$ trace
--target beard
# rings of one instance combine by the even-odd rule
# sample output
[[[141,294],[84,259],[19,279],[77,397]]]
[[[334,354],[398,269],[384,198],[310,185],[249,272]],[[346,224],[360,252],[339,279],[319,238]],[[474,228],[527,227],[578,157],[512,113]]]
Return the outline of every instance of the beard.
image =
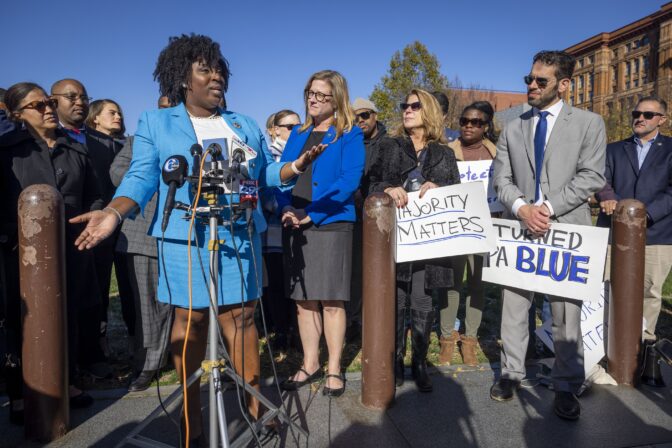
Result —
[[[543,91],[542,92],[537,99],[528,99],[528,104],[539,109],[543,109],[557,99],[558,89],[558,85],[557,82],[552,89]]]

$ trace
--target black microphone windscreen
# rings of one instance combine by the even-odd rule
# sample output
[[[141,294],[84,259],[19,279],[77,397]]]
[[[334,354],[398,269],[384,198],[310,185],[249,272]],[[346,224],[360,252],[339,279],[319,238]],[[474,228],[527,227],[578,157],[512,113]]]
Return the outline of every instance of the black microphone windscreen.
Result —
[[[181,155],[175,155],[168,158],[165,162],[162,169],[162,179],[164,183],[168,184],[172,182],[177,182],[178,186],[182,186],[185,180],[185,176],[187,175],[188,163],[185,157]]]
[[[203,152],[203,148],[200,144],[196,143],[192,145],[190,149],[190,154],[193,156],[201,155]]]

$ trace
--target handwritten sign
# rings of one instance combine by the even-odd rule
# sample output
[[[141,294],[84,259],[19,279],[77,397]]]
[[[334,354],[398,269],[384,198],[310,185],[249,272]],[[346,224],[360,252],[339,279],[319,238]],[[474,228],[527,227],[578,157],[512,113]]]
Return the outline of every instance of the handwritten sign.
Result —
[[[605,340],[607,333],[607,316],[605,312],[609,305],[608,299],[605,299],[604,288],[595,300],[583,302],[581,313],[581,326],[583,338],[584,358],[584,369],[586,374],[605,356]],[[543,325],[535,331],[541,341],[554,352],[552,330],[552,319],[547,319]]]
[[[491,212],[500,212],[504,210],[503,206],[499,201],[493,185],[490,181],[493,176],[492,160],[482,160],[480,161],[459,161],[457,162],[460,174],[460,179],[462,183],[479,181],[483,182],[489,207]]]
[[[421,199],[418,192],[408,193],[408,205],[396,210],[396,249],[395,256],[396,262],[403,262],[475,253],[488,253],[496,248],[495,236],[483,186],[475,182],[449,186],[428,190]]]
[[[533,238],[519,221],[498,219],[492,219],[498,241],[498,248],[490,253],[488,266],[483,269],[483,280],[489,282],[562,297],[591,301],[600,297],[608,239],[608,229],[589,226],[553,223],[550,230],[541,238]]]

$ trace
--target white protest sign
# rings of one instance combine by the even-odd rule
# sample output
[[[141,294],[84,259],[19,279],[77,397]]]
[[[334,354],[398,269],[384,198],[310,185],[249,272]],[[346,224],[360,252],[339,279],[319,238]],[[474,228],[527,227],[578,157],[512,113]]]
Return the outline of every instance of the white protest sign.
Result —
[[[466,254],[485,253],[495,250],[496,240],[483,186],[477,182],[442,187],[428,190],[421,199],[418,192],[408,193],[408,204],[404,207],[396,210],[396,248],[395,257],[396,263]]]
[[[481,160],[479,161],[459,161],[457,162],[460,174],[460,179],[462,183],[479,181],[483,182],[486,192],[488,204],[491,212],[500,212],[504,210],[503,206],[499,201],[492,183],[490,182],[493,174],[492,160]]]
[[[582,305],[581,316],[581,328],[583,337],[584,359],[584,370],[587,376],[590,371],[605,355],[605,338],[607,334],[607,315],[605,311],[608,307],[608,298],[606,301],[603,287],[599,297],[591,301],[584,301]],[[536,333],[544,344],[554,351],[552,332],[552,319],[547,319],[540,328],[537,328]]]
[[[549,231],[542,238],[534,238],[521,226],[521,222],[513,220],[493,219],[493,225],[498,238],[498,248],[489,254],[489,266],[484,266],[482,279],[489,282],[541,293],[580,300],[593,301],[600,297],[608,240],[608,229],[604,228],[557,223],[552,223]]]

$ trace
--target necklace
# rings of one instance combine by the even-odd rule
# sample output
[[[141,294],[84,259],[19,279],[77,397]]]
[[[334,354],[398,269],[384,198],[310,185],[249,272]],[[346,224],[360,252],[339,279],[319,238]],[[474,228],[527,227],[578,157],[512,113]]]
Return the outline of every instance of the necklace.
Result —
[[[218,112],[216,112],[209,116],[205,117],[200,117],[192,115],[187,108],[187,112],[190,118],[198,120],[216,119],[220,116]]]

